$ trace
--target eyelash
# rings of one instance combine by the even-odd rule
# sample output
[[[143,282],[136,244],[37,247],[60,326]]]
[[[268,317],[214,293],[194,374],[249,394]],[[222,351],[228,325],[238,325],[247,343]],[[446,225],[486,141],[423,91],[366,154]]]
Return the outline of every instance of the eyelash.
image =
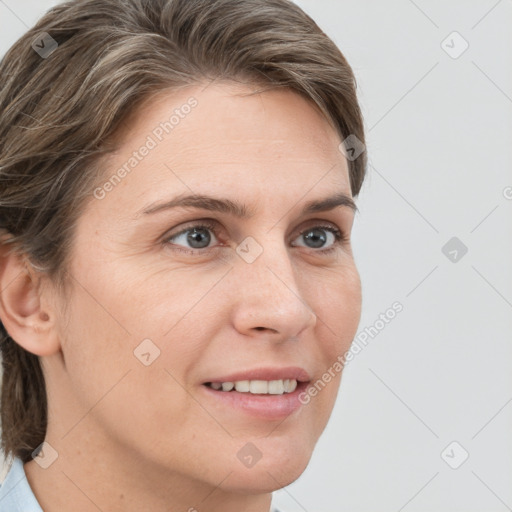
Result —
[[[215,223],[206,222],[202,222],[197,224],[189,226],[179,232],[166,237],[163,241],[164,244],[169,246],[173,245],[172,249],[181,252],[192,255],[197,255],[200,253],[205,253],[211,250],[218,249],[218,247],[209,247],[202,249],[187,249],[169,242],[169,240],[177,237],[185,233],[194,229],[204,229],[213,231],[216,238],[218,238],[216,231],[218,227]],[[337,249],[341,245],[345,244],[349,239],[342,230],[336,228],[331,225],[319,224],[307,228],[298,233],[299,236],[319,228],[329,231],[335,236],[335,242],[327,249],[319,249],[317,250],[310,248],[314,253],[327,254]]]

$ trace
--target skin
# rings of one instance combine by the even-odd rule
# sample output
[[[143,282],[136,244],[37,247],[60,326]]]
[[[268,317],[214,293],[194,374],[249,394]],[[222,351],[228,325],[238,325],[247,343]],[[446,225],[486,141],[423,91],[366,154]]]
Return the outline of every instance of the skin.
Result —
[[[73,502],[73,511],[230,511],[269,512],[271,492],[296,480],[304,470],[334,406],[341,378],[341,372],[317,395],[283,421],[260,420],[206,399],[200,387],[209,377],[261,366],[299,366],[307,369],[314,383],[348,349],[356,332],[361,313],[361,287],[349,240],[338,244],[327,230],[325,247],[312,246],[300,231],[326,224],[350,236],[355,212],[347,207],[301,216],[304,203],[340,192],[351,196],[347,161],[338,148],[341,138],[313,104],[290,90],[282,89],[247,95],[255,87],[223,81],[159,94],[129,119],[120,148],[105,161],[107,180],[144,142],[153,129],[193,95],[199,103],[134,169],[101,200],[93,199],[87,205],[76,226],[69,272],[72,283],[71,299],[65,303],[50,282],[14,254],[3,259],[0,315],[9,333],[24,348],[40,356],[48,389],[49,419],[46,441],[59,453],[54,463],[44,470],[33,460],[24,465],[31,487],[45,512],[63,511]],[[255,211],[251,219],[238,219],[232,215],[189,208],[136,216],[146,206],[191,192],[238,200]],[[211,233],[210,249],[196,249],[196,256],[172,248],[192,249],[185,236],[163,241],[201,219],[211,219],[217,226]],[[133,350],[147,337],[160,349],[160,356],[147,367],[134,357]],[[252,264],[237,255],[236,246],[250,235],[264,250]],[[248,441],[256,445],[263,457],[249,469],[236,456]],[[331,253],[322,254],[320,250],[335,245]]]

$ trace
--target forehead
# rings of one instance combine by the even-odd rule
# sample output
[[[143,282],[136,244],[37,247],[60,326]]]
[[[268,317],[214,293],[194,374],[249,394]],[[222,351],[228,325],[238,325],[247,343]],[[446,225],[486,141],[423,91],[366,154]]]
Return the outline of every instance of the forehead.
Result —
[[[143,101],[125,120],[125,130],[120,130],[122,142],[129,144],[139,131],[147,133],[149,129],[162,122],[168,121],[174,112],[180,118],[173,121],[175,134],[183,133],[188,128],[197,128],[199,123],[206,129],[201,133],[196,133],[197,136],[234,135],[243,135],[239,131],[240,127],[244,128],[244,137],[252,132],[255,137],[266,135],[271,138],[287,136],[306,135],[318,144],[329,143],[333,137],[338,140],[339,136],[315,103],[289,87],[278,87],[267,84],[249,84],[230,81],[215,81],[173,89],[165,89],[147,97]],[[187,103],[193,97],[197,105],[191,109],[186,108]],[[188,115],[188,110],[192,110],[192,115]],[[265,133],[259,131],[264,127]],[[188,118],[186,123],[180,122]]]
[[[185,89],[162,91],[142,103],[124,123],[123,130],[117,134],[119,149],[105,160],[105,174],[101,183],[112,182],[105,200],[137,203],[139,207],[161,197],[162,193],[174,194],[211,192],[216,191],[225,196],[231,191],[234,195],[249,196],[261,191],[270,196],[282,194],[297,197],[314,188],[319,193],[335,190],[350,194],[347,161],[338,148],[341,138],[313,103],[290,89],[273,89],[260,92],[257,86],[218,82],[213,84],[192,86]]]

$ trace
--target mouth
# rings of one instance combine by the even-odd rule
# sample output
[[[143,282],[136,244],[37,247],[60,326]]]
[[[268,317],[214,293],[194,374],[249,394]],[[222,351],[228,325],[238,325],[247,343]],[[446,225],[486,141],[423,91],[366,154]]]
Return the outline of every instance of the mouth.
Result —
[[[235,391],[241,393],[249,393],[257,395],[281,395],[295,392],[299,382],[295,379],[280,379],[278,380],[246,380],[219,382],[207,382],[203,384],[213,390],[228,393]]]
[[[285,418],[301,408],[304,404],[300,401],[299,396],[307,387],[311,381],[309,375],[302,369],[293,368],[282,370],[260,370],[235,374],[229,376],[216,378],[203,383],[201,387],[204,391],[204,395],[213,401],[214,405],[229,413],[235,412],[250,415],[253,419],[276,420]],[[283,378],[277,378],[280,373]]]

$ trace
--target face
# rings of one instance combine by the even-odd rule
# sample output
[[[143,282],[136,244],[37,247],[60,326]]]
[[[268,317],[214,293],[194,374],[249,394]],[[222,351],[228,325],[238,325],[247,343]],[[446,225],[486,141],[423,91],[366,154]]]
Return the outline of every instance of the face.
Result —
[[[60,319],[63,367],[48,367],[50,399],[61,404],[59,421],[71,439],[104,439],[102,456],[133,464],[216,486],[224,480],[223,487],[240,492],[270,491],[293,481],[302,473],[332,411],[342,374],[332,367],[349,348],[360,319],[361,290],[349,240],[354,216],[347,161],[338,148],[340,137],[313,105],[290,90],[274,90],[248,96],[254,87],[224,82],[160,94],[138,111],[126,126],[120,148],[105,161],[105,176],[77,224],[70,269],[73,287],[65,318]],[[306,400],[306,393],[331,368],[331,377]],[[164,204],[193,195],[210,197],[172,206]],[[228,381],[237,382],[237,392],[213,389]],[[315,209],[306,207],[335,196],[338,201]]]

